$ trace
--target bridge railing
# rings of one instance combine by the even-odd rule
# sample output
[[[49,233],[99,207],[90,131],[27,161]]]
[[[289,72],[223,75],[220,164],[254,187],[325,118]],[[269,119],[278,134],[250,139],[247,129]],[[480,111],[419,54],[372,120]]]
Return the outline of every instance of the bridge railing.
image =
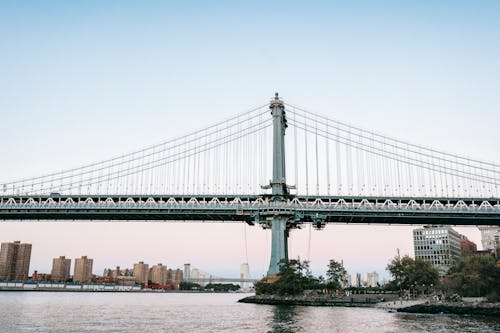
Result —
[[[49,197],[0,197],[0,209],[13,209],[26,210],[39,208],[62,209],[130,209],[187,210],[191,209],[202,210],[230,210],[252,211],[285,209],[315,211],[348,210],[394,210],[417,211],[461,211],[496,212],[500,211],[500,198],[484,199],[465,199],[419,198],[365,198],[361,197],[354,199],[350,198],[326,197],[321,198],[313,197],[297,197],[281,202],[273,201],[263,197],[245,198],[236,197],[231,200],[221,200],[217,198],[209,198],[199,199],[195,197],[189,199],[167,198],[136,198],[132,197],[124,198],[100,197],[60,198],[56,199]]]

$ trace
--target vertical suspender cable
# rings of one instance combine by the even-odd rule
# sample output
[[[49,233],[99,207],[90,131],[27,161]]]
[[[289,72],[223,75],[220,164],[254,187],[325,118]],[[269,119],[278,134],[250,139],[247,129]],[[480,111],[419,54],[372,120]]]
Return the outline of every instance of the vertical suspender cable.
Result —
[[[248,257],[248,250],[247,233],[247,224],[245,223],[243,223],[244,231],[244,239],[245,253],[245,257],[246,261],[244,262],[248,263],[249,262]]]
[[[316,120],[315,125],[315,152],[316,176],[316,195],[320,196],[319,195],[319,167],[318,148],[318,136],[317,127],[318,125]]]
[[[342,182],[341,163],[341,153],[340,144],[338,140],[339,134],[339,129],[337,129],[336,151],[336,163],[337,183],[337,188],[338,186],[337,194],[340,196],[342,192]]]
[[[310,262],[311,248],[311,239],[312,229],[312,225],[313,224],[309,223],[308,228],[308,236],[307,253],[307,261]]]
[[[297,141],[297,126],[294,126],[294,170],[295,186],[298,192],[299,187],[298,174],[298,160]],[[296,113],[294,108],[293,117],[294,124],[296,124]]]
[[[330,195],[330,190],[331,186],[330,181],[330,164],[329,166],[330,160],[329,141],[329,136],[328,138],[329,133],[328,120],[325,124],[326,128],[326,137],[325,141],[326,157],[326,164],[327,184],[327,195]]]
[[[306,120],[304,120],[305,130],[304,128],[305,144],[305,165],[306,177],[305,181],[306,189],[306,195],[309,195],[309,178],[308,159],[308,144],[307,139],[308,135],[307,128],[307,124]]]

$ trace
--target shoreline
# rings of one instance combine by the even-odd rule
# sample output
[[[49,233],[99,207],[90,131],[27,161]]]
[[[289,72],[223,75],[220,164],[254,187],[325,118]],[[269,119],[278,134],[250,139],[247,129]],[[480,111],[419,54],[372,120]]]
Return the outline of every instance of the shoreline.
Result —
[[[375,298],[370,298],[354,300],[353,298],[334,298],[322,296],[309,297],[299,296],[254,295],[238,300],[238,302],[265,305],[303,306],[360,307],[365,307],[376,308],[392,312],[418,314],[451,314],[465,316],[471,315],[500,317],[500,303],[481,303],[465,302],[443,303],[429,303],[428,299],[404,300],[402,301],[398,300],[382,301]]]
[[[414,305],[397,309],[397,312],[401,313],[424,314],[451,314],[465,316],[471,315],[478,316],[492,316],[500,318],[500,303],[473,303],[455,302],[453,303],[423,304]]]
[[[333,306],[356,307],[374,307],[385,298],[379,296],[375,297],[368,297],[365,295],[354,295],[357,297],[335,297],[330,295],[326,296],[321,295],[309,296],[287,296],[265,295],[254,295],[238,300],[238,302],[243,303],[263,304],[272,305],[289,305],[312,306]]]
[[[192,294],[196,293],[219,294],[223,293],[232,294],[249,294],[246,292],[240,292],[218,291],[207,291],[185,290],[169,290],[135,289],[120,290],[112,289],[85,289],[77,288],[73,289],[53,288],[24,289],[20,288],[0,288],[0,293],[3,292],[54,292],[58,293],[65,292],[88,293],[161,293],[159,294],[178,293]]]

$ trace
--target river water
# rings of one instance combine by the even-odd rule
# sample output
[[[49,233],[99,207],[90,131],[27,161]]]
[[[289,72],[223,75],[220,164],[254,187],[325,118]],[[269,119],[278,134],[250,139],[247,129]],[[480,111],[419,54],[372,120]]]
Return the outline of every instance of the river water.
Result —
[[[240,294],[158,293],[97,293],[45,292],[0,292],[0,332],[195,332],[364,332],[500,332],[500,319],[490,318],[464,317],[445,315],[421,315],[390,313],[381,309],[370,308],[279,306],[258,305],[237,303],[238,299],[248,295]]]

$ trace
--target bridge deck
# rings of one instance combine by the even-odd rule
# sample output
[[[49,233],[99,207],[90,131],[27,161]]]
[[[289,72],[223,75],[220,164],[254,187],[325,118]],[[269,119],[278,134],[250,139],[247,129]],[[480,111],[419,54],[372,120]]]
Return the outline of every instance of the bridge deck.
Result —
[[[106,195],[91,196],[78,195],[41,195],[37,196],[0,196],[0,220],[120,220],[146,221],[150,220],[161,221],[215,221],[257,223],[265,224],[276,214],[289,214],[291,223],[299,227],[303,223],[325,224],[329,223],[410,224],[487,225],[500,225],[500,198],[463,198],[383,197],[295,196],[283,201],[274,201],[267,195],[196,195],[189,196],[175,195],[152,196]]]

